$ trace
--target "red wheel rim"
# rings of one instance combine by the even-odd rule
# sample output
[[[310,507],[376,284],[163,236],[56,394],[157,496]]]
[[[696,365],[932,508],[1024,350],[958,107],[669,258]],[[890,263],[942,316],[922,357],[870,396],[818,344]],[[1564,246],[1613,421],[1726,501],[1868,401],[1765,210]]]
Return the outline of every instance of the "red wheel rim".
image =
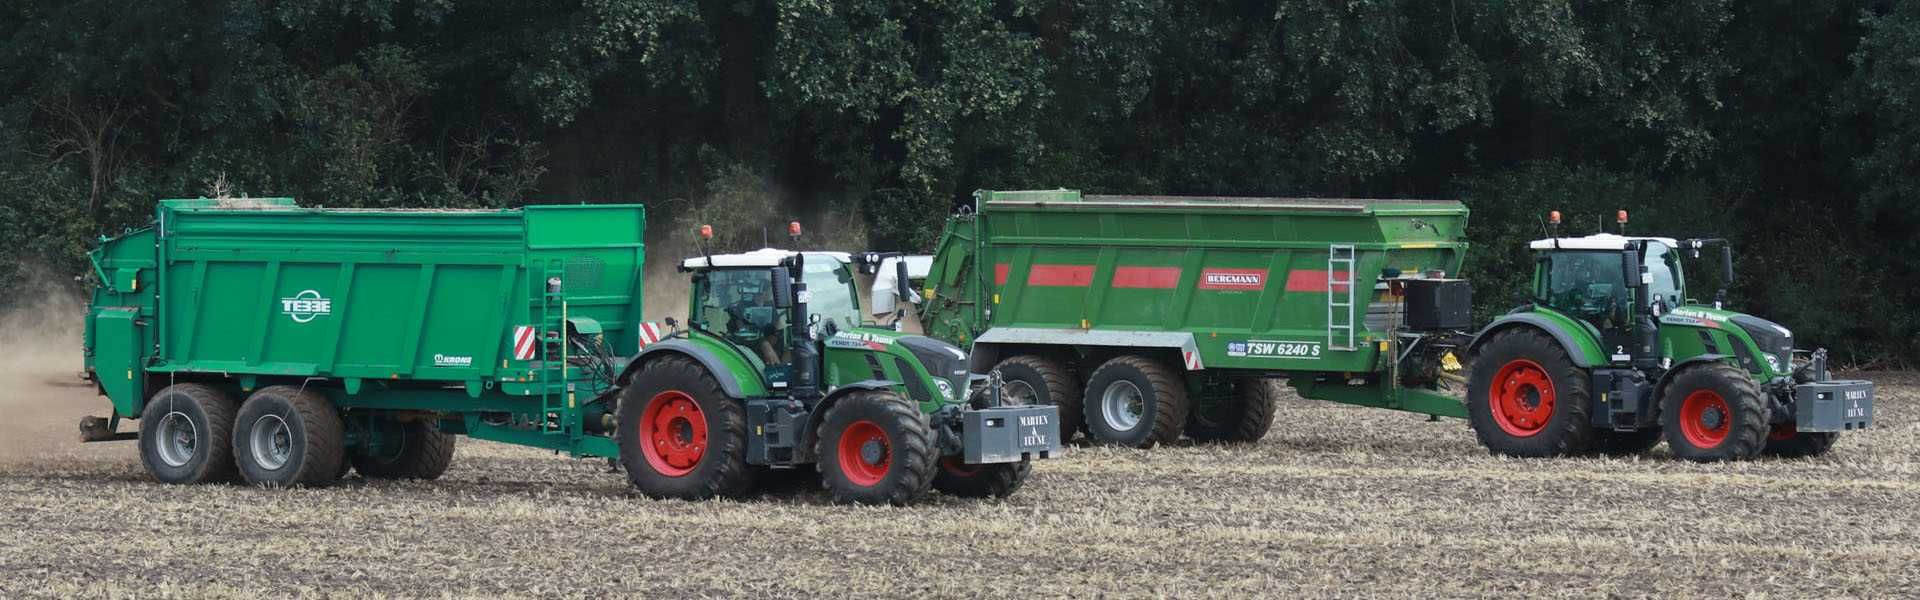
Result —
[[[943,458],[940,463],[943,470],[955,476],[967,477],[975,475],[981,471],[982,466],[965,463],[959,456],[949,456]]]
[[[643,453],[650,467],[659,474],[671,477],[682,477],[695,469],[703,458],[707,445],[707,426],[704,414],[692,397],[678,390],[669,390],[660,393],[649,400],[638,424],[637,439],[641,442]]]
[[[1688,442],[1698,448],[1715,448],[1724,442],[1729,432],[1732,416],[1728,403],[1717,392],[1703,389],[1690,393],[1683,401],[1680,412],[1680,424],[1682,432]]]
[[[1794,438],[1797,434],[1797,428],[1796,423],[1788,423],[1777,424],[1773,426],[1770,434],[1769,439],[1773,441],[1785,441]]]
[[[842,434],[838,443],[838,458],[841,472],[854,484],[865,487],[877,485],[886,475],[891,465],[891,449],[887,434],[877,424],[863,420],[850,424]]]
[[[1493,421],[1506,433],[1516,437],[1530,437],[1544,430],[1554,413],[1557,397],[1552,380],[1540,364],[1527,359],[1516,359],[1503,366],[1495,373],[1488,396]]]

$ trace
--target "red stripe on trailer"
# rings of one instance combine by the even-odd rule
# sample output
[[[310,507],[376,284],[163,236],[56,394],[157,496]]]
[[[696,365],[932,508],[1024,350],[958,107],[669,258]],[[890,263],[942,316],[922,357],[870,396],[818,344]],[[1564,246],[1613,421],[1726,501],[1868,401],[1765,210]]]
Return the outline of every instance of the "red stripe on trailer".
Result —
[[[1289,273],[1286,288],[1287,292],[1329,292],[1329,272],[1325,270],[1306,270],[1294,270]],[[1346,272],[1334,272],[1333,277],[1340,279],[1348,279]],[[1345,291],[1344,288],[1335,291]]]
[[[994,282],[996,286],[1004,286],[1008,280],[1010,269],[1010,264],[1006,263],[999,263],[994,266],[995,276]]]
[[[1115,268],[1111,285],[1115,288],[1168,289],[1177,288],[1182,270],[1178,267],[1119,266]]]
[[[1219,268],[1207,268],[1202,271],[1197,287],[1204,290],[1235,291],[1260,291],[1266,288],[1268,271],[1263,269]]]
[[[1035,264],[1030,269],[1027,279],[1027,285],[1039,287],[1085,287],[1091,284],[1094,269],[1092,265],[1069,265]]]
[[[529,360],[534,358],[535,341],[534,328],[529,326],[516,326],[513,333],[514,341],[514,360]]]

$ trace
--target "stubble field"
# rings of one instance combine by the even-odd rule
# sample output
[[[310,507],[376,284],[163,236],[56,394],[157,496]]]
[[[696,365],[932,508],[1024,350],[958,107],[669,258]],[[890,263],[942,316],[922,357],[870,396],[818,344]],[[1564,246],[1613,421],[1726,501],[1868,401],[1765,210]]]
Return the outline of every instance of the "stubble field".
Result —
[[[1879,428],[1844,437],[1829,458],[1698,465],[1668,461],[1663,448],[1642,459],[1511,460],[1487,456],[1462,422],[1298,400],[1284,401],[1273,433],[1253,447],[1189,446],[1140,451],[1076,447],[1066,457],[1037,465],[1027,487],[1006,501],[966,501],[937,496],[906,509],[831,506],[812,480],[792,477],[758,500],[690,503],[634,497],[605,463],[465,440],[447,477],[432,483],[371,482],[354,476],[331,488],[272,491],[236,486],[173,487],[150,482],[129,443],[78,444],[74,425],[83,414],[106,414],[106,403],[74,377],[78,360],[63,346],[6,360],[0,388],[0,596],[253,597],[309,596],[762,597],[1256,596],[1767,597],[1910,597],[1920,592],[1920,523],[1911,512],[1920,495],[1920,379],[1905,374],[1872,374],[1880,382]]]

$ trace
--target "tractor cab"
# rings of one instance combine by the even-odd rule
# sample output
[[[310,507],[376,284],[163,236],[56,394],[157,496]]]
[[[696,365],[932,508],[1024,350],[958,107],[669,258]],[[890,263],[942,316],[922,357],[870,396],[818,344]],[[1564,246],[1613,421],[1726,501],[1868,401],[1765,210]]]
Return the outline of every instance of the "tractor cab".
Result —
[[[1636,354],[1652,355],[1653,349],[1641,346],[1657,327],[1652,320],[1685,303],[1684,277],[1679,250],[1684,246],[1698,247],[1702,241],[1657,237],[1631,237],[1604,233],[1582,237],[1535,240],[1529,244],[1538,259],[1532,294],[1535,303],[1578,319],[1594,328],[1614,360],[1629,360]]]
[[[798,321],[814,337],[860,326],[860,313],[847,253],[834,252],[798,252],[765,248],[751,252],[690,258],[682,262],[681,270],[693,272],[689,325],[694,329],[713,333],[760,363],[771,385],[785,388],[793,372],[793,327],[796,309],[807,311]],[[790,263],[799,262],[801,275],[795,279],[787,269]],[[796,288],[808,292],[803,300],[794,303]]]

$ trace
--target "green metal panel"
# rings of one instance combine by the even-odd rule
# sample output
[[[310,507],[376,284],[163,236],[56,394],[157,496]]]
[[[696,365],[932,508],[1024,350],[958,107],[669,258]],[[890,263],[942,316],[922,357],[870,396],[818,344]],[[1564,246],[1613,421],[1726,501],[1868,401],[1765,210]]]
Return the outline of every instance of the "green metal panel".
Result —
[[[1749,366],[1757,381],[1768,381],[1774,378],[1791,376],[1791,364],[1776,365],[1764,359],[1766,353],[1750,334],[1729,319],[1742,313],[1698,305],[1684,305],[1662,316],[1658,325],[1661,354],[1676,363],[1705,354],[1714,354],[1732,357],[1738,356],[1737,345],[1754,359]]]
[[[140,361],[142,337],[136,322],[137,309],[125,308],[106,308],[94,311],[89,323],[94,336],[90,356],[99,384],[114,405],[116,414],[125,417],[136,417],[143,406],[141,402],[144,373]]]

